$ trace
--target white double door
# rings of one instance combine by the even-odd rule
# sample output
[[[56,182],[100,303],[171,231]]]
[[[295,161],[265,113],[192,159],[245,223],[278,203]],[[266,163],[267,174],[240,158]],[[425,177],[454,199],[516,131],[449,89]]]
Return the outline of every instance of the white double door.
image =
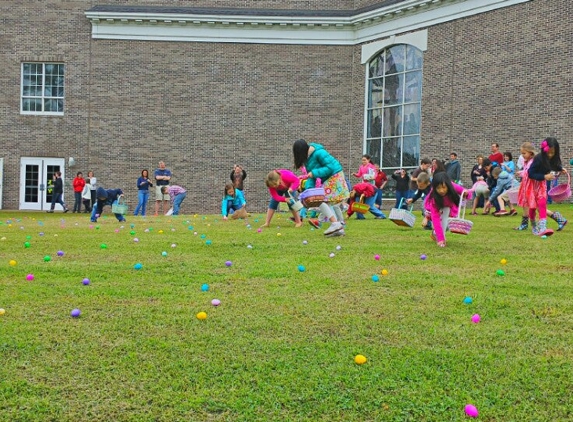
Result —
[[[62,172],[62,180],[64,180],[64,170],[65,160],[62,158],[50,158],[22,157],[20,168],[20,192],[19,209],[24,210],[46,210],[50,209],[52,199],[53,183],[53,174],[58,171]]]

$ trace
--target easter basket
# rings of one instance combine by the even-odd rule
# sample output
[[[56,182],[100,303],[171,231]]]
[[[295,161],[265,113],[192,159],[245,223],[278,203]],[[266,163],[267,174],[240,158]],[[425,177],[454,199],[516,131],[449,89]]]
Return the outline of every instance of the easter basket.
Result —
[[[392,208],[389,215],[389,219],[399,226],[413,227],[415,223],[416,218],[412,211],[413,206],[411,206],[409,210],[400,208],[403,204],[404,198],[402,198],[399,204],[399,208]]]
[[[124,215],[126,214],[128,210],[128,206],[122,196],[120,196],[117,200],[112,203],[112,212],[115,214],[119,214]]]
[[[563,202],[571,196],[570,177],[569,173],[566,174],[568,178],[567,183],[560,184],[554,187],[548,191],[548,195],[551,197],[552,201],[557,202],[555,203]]]
[[[518,204],[518,200],[519,186],[518,186],[510,189],[506,192],[510,202],[512,203],[510,204]]]
[[[351,211],[354,212],[362,214],[366,214],[370,208],[370,206],[364,203],[364,195],[361,195],[360,200],[359,202],[353,202],[351,206]]]
[[[457,217],[449,218],[448,221],[448,228],[452,234],[453,233],[465,235],[469,234],[473,226],[473,222],[464,218],[465,217],[466,205],[465,201],[463,199],[463,195],[460,195],[460,202]],[[463,208],[463,213],[461,212]]]
[[[319,207],[325,200],[325,192],[324,188],[311,188],[303,191],[299,196],[300,200],[306,208]]]
[[[295,211],[299,211],[304,207],[300,200],[297,199],[293,194],[289,192],[289,198],[290,196],[289,204],[291,209]]]

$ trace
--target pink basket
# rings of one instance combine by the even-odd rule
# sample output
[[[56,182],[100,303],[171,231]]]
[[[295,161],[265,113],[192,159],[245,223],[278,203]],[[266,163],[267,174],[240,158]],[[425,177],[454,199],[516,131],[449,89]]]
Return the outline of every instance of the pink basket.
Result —
[[[458,216],[455,218],[448,218],[448,228],[452,234],[453,233],[465,235],[469,234],[473,226],[473,221],[464,219],[465,215],[466,205],[463,199],[463,195],[460,195],[460,202],[458,210]],[[463,215],[462,212],[462,207],[463,209]]]
[[[511,203],[512,204],[518,204],[518,200],[519,186],[510,189],[506,192]]]
[[[560,184],[549,190],[548,194],[554,202],[563,202],[571,196],[570,177],[569,173],[566,174],[568,178],[567,183]]]

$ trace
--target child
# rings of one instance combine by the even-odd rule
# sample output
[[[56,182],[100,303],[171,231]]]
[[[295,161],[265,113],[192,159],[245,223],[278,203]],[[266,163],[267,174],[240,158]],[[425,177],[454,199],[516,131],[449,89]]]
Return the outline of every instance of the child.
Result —
[[[293,149],[294,165],[295,169],[301,169],[304,165],[308,173],[300,177],[307,180],[306,189],[314,188],[317,179],[321,178],[325,192],[325,202],[319,206],[320,210],[331,223],[330,227],[324,231],[324,235],[329,236],[337,236],[344,235],[344,226],[342,221],[337,219],[334,212],[328,205],[337,206],[347,200],[349,196],[349,190],[342,166],[323,146],[317,143],[312,143],[308,144],[304,139],[298,139],[293,145]]]
[[[495,188],[497,183],[497,179],[493,177],[492,171],[495,168],[492,162],[488,159],[483,159],[483,167],[486,172],[486,181],[488,189],[488,197],[490,192],[492,192]],[[489,202],[485,202],[484,210],[481,215],[489,215],[492,204],[495,208],[495,212],[499,211],[497,202],[493,203]]]
[[[91,192],[91,185],[88,183],[86,183],[82,192],[82,200],[84,207],[84,213],[88,213],[91,212],[91,197],[92,199]]]
[[[63,195],[63,182],[61,178],[61,171],[56,171],[53,175],[53,180],[52,197],[51,206],[50,210],[45,211],[48,213],[54,213],[55,204],[58,203],[62,206],[64,213],[68,213],[69,209],[63,201],[62,197]]]
[[[431,188],[431,183],[429,174],[425,172],[418,174],[416,179],[417,189],[414,194],[412,198],[410,198],[405,202],[409,205],[415,202],[420,198],[424,198],[424,205],[422,208],[423,219],[422,222],[422,227],[425,229],[431,229],[432,227],[431,221],[428,220],[430,216],[425,207],[425,199],[430,192]]]
[[[359,168],[358,172],[351,174],[354,176],[362,179],[362,182],[366,182],[371,184],[375,183],[376,174],[376,170],[374,165],[372,164],[370,155],[366,154],[362,156],[362,163]]]
[[[222,215],[224,220],[228,220],[228,216],[231,210],[233,210],[232,219],[242,218],[246,218],[247,214],[245,209],[246,203],[241,189],[236,188],[232,183],[226,183],[224,191],[224,197],[222,201]]]
[[[497,181],[496,185],[494,189],[491,193],[488,201],[485,206],[490,206],[490,204],[497,204],[500,210],[492,214],[497,217],[501,216],[510,215],[516,215],[517,212],[513,206],[510,201],[510,212],[505,210],[505,201],[498,197],[506,191],[512,188],[513,184],[513,177],[506,171],[501,169],[501,167],[497,167],[492,170],[492,175]]]
[[[73,213],[80,213],[81,211],[82,198],[82,194],[84,187],[86,183],[83,177],[82,172],[78,172],[72,183],[73,184],[74,196],[75,201],[74,202]]]
[[[348,218],[354,213],[352,210],[352,205],[355,201],[359,201],[361,196],[364,195],[364,203],[369,206],[369,212],[373,214],[376,219],[385,219],[386,217],[380,210],[375,207],[376,191],[375,185],[365,182],[355,184],[350,192],[349,205],[347,212]],[[357,219],[365,219],[364,215],[360,213],[357,213]]]
[[[502,164],[500,166],[502,170],[507,172],[510,176],[514,177],[515,175],[515,163],[513,162],[512,153],[508,151],[504,153],[504,160]]]
[[[242,168],[242,166],[236,164],[233,166],[233,170],[230,175],[230,180],[231,180],[234,187],[239,190],[243,193],[244,187],[244,180],[246,179],[247,175],[246,171]]]
[[[395,171],[396,172],[390,176],[396,181],[396,199],[395,208],[399,208],[401,200],[403,200],[401,207],[405,209],[406,205],[405,201],[408,199],[408,195],[410,179],[405,169],[400,169]]]
[[[553,230],[547,228],[547,185],[546,181],[554,180],[558,174],[567,174],[566,170],[562,167],[560,155],[559,143],[556,138],[549,137],[541,142],[541,152],[534,157],[530,166],[527,172],[528,178],[528,182],[524,192],[529,208],[529,218],[532,223],[533,234],[540,236],[549,236],[553,234]],[[536,210],[539,210],[539,223],[535,223]]]
[[[136,208],[134,211],[134,216],[137,216],[141,209],[141,215],[144,216],[146,215],[146,208],[148,200],[149,194],[149,188],[154,186],[149,178],[149,174],[147,169],[142,169],[141,176],[137,179],[136,186],[138,189],[138,203]]]
[[[426,200],[426,209],[429,211],[434,230],[430,237],[436,241],[439,247],[446,247],[445,233],[448,223],[448,218],[457,216],[460,199],[460,195],[465,195],[470,196],[468,191],[464,190],[460,185],[453,184],[445,172],[440,172],[433,175],[431,192]]]
[[[300,184],[300,180],[299,177],[289,170],[282,169],[269,172],[265,180],[266,186],[268,187],[271,198],[268,209],[265,224],[261,227],[269,227],[271,220],[278,208],[280,202],[288,203],[287,204],[293,215],[294,221],[297,228],[302,226],[302,222],[298,211],[293,210],[291,202],[293,202],[290,195],[294,196]]]
[[[380,168],[378,164],[375,164],[375,186],[377,187],[377,191],[375,200],[375,204],[378,209],[382,209],[382,196],[383,190],[388,181],[387,175]]]
[[[181,203],[185,198],[187,194],[186,190],[180,186],[176,185],[171,185],[167,186],[161,186],[161,191],[162,195],[169,194],[173,210],[172,215],[179,215]]]
[[[103,207],[106,205],[112,206],[114,202],[118,200],[123,195],[123,191],[120,189],[112,189],[106,190],[102,187],[98,187],[96,191],[96,202],[92,208],[91,218],[91,222],[97,222],[97,218],[101,215],[103,211]],[[126,221],[123,215],[113,213],[119,222],[124,222]]]

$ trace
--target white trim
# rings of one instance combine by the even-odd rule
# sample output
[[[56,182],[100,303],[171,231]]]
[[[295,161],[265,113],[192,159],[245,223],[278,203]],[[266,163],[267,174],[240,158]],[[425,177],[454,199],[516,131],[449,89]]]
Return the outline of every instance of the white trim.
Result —
[[[365,64],[380,51],[389,46],[396,44],[408,44],[413,46],[422,51],[427,51],[428,30],[422,30],[415,32],[397,36],[392,36],[383,40],[362,45],[361,64]],[[368,69],[366,69],[367,75],[368,73]]]
[[[150,40],[171,41],[204,42],[315,45],[355,45],[482,13],[527,2],[532,0],[407,0],[392,6],[384,7],[349,17],[319,17],[246,15],[216,14],[140,13],[87,11],[85,14],[92,24],[92,38],[98,39]]]

